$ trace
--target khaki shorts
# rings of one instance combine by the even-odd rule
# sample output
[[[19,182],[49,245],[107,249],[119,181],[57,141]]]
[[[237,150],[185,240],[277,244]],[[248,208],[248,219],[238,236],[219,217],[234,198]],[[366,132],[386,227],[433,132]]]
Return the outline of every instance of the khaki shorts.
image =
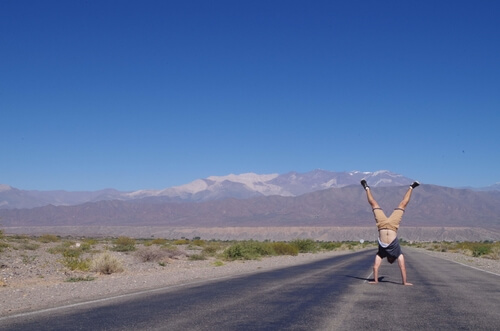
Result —
[[[384,229],[389,229],[395,231],[397,231],[403,215],[405,210],[398,208],[396,208],[388,218],[381,208],[374,208],[373,211],[376,222],[377,227],[379,230]]]

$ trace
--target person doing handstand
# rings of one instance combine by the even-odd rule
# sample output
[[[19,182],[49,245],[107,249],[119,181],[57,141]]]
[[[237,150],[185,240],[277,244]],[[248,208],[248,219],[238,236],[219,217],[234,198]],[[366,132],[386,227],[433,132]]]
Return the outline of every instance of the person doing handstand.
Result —
[[[373,267],[374,280],[369,283],[378,284],[378,271],[383,258],[387,257],[388,262],[392,264],[396,259],[401,270],[402,282],[403,285],[413,285],[407,281],[405,262],[397,236],[397,232],[405,209],[409,202],[412,194],[413,189],[421,184],[417,181],[413,182],[405,194],[403,199],[388,218],[372,196],[370,188],[367,184],[366,180],[362,179],[361,184],[366,192],[368,201],[372,208],[379,233],[378,244],[378,252],[375,257],[375,261]]]

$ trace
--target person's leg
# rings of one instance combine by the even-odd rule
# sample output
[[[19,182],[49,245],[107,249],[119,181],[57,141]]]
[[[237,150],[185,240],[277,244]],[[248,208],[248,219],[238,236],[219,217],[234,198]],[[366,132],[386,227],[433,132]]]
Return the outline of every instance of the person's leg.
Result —
[[[367,197],[368,201],[372,208],[372,209],[379,208],[380,208],[377,202],[376,201],[373,197],[371,193],[370,187],[367,185],[366,180],[362,180],[361,183],[366,192]]]
[[[382,258],[377,254],[375,257],[374,265],[373,266],[373,270],[374,280],[369,282],[369,283],[376,284],[378,283],[378,271],[382,261]]]
[[[404,255],[402,253],[398,258],[398,262],[401,272],[402,280],[402,284],[404,285],[408,285],[410,286],[414,284],[407,282],[407,278],[406,271]]]
[[[404,210],[408,204],[410,200],[414,188],[415,188],[421,184],[417,181],[414,181],[410,186],[399,205],[398,208]]]
[[[411,185],[405,194],[403,198],[403,199],[398,206],[398,210],[399,209],[405,210],[405,209],[409,202],[412,194],[413,188]]]

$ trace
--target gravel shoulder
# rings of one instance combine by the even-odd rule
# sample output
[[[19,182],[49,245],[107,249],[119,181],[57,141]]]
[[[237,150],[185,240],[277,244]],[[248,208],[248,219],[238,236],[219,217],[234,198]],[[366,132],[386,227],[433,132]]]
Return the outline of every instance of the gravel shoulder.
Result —
[[[2,303],[0,307],[0,317],[60,306],[158,288],[178,285],[248,273],[295,265],[336,255],[352,252],[348,250],[300,254],[296,256],[283,256],[269,257],[258,260],[232,261],[223,261],[210,256],[205,260],[190,260],[189,255],[200,253],[185,247],[178,247],[182,253],[166,260],[162,263],[141,261],[134,252],[108,252],[121,261],[123,271],[110,274],[103,274],[92,272],[71,271],[61,263],[62,255],[50,253],[50,249],[55,247],[61,243],[43,244],[35,250],[27,250],[10,247],[0,252],[0,295]]]
[[[50,253],[50,248],[58,244],[49,242],[34,250],[28,250],[10,247],[6,248],[0,254],[0,295],[2,303],[0,307],[0,317],[49,308],[158,288],[192,283],[201,281],[307,263],[315,260],[353,252],[346,250],[300,254],[296,256],[281,256],[264,258],[260,260],[239,261],[227,262],[211,257],[205,260],[193,261],[187,257],[198,252],[191,251],[186,247],[182,248],[183,253],[162,263],[154,262],[142,262],[134,253],[112,252],[122,263],[124,271],[107,275],[90,272],[69,271],[61,262],[61,255]],[[457,262],[500,275],[500,260],[476,258],[457,253],[437,252],[415,248],[433,256]]]

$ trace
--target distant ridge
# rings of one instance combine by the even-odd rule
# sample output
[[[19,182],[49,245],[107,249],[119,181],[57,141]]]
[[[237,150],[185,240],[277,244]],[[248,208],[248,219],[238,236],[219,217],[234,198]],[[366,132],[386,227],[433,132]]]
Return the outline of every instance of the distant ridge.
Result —
[[[158,190],[140,190],[132,192],[122,192],[112,189],[101,190],[93,192],[39,191],[30,191],[22,190],[5,185],[0,185],[0,209],[24,209],[50,205],[59,206],[68,206],[100,201],[115,200],[126,201],[140,199],[152,199],[163,202],[200,202],[230,198],[243,199],[262,196],[287,196],[291,197],[329,188],[339,188],[351,185],[358,185],[361,178],[366,178],[373,187],[406,185],[413,180],[386,170],[371,172],[352,171],[348,172],[334,172],[318,169],[313,171],[305,173],[290,172],[286,174],[269,174],[261,175],[253,173],[248,173],[237,175],[232,174],[225,176],[211,176],[205,179],[199,179],[184,185]]]
[[[245,199],[236,199],[232,198],[199,202],[172,203],[148,199],[126,201],[112,200],[89,203],[73,206],[47,206],[29,209],[0,209],[0,215],[3,226],[157,226],[180,227],[246,227],[319,226],[365,226],[373,224],[373,216],[364,191],[360,185],[339,188],[332,188],[313,192],[294,197],[272,196],[261,196]],[[423,184],[414,191],[411,202],[405,212],[404,225],[418,227],[471,227],[500,228],[500,191],[480,192]],[[389,212],[398,204],[408,187],[404,186],[372,188],[374,195],[383,209]]]

